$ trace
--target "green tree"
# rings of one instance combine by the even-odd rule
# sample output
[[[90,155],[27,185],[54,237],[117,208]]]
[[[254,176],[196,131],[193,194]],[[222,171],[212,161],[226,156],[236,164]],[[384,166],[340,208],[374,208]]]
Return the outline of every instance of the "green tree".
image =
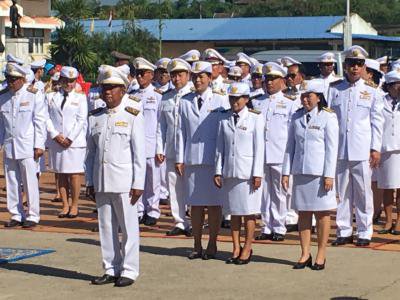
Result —
[[[52,0],[52,9],[56,12],[56,16],[63,20],[63,21],[68,22],[75,20],[84,19],[91,17],[95,17],[99,13],[100,9],[100,2],[96,0]]]

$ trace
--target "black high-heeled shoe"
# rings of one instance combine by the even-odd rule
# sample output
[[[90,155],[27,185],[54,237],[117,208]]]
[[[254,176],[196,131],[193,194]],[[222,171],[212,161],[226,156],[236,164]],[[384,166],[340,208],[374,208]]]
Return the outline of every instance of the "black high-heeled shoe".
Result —
[[[235,263],[235,265],[242,265],[249,264],[251,260],[253,252],[253,250],[251,250],[250,253],[249,257],[246,259],[242,259],[238,258]]]
[[[237,257],[233,257],[233,256],[226,260],[225,263],[228,264],[235,264],[238,259],[239,259],[242,249],[242,247],[240,247],[240,252],[238,256]]]
[[[67,217],[71,219],[77,218],[79,214],[79,209],[78,209],[76,214],[74,214],[68,213]]]
[[[297,262],[293,267],[293,269],[304,269],[306,267],[310,267],[311,269],[312,265],[312,258],[311,253],[309,257],[305,262]]]
[[[67,213],[60,213],[58,216],[58,218],[67,218],[69,215],[70,211],[69,209]]]
[[[325,268],[326,259],[325,259],[323,264],[319,264],[315,263],[314,264],[311,268],[312,270],[321,271],[319,270],[324,270]]]

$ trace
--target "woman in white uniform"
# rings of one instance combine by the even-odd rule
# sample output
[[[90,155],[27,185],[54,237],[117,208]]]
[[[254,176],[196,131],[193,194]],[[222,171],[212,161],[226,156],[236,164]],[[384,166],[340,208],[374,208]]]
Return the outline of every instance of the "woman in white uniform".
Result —
[[[176,154],[176,169],[178,174],[184,177],[184,181],[187,191],[186,204],[191,206],[192,229],[194,240],[194,251],[189,255],[189,259],[202,258],[206,260],[215,257],[217,250],[217,237],[221,222],[221,209],[222,201],[220,191],[213,183],[215,164],[216,139],[220,112],[230,107],[227,95],[214,94],[210,88],[212,67],[209,62],[197,61],[192,65],[192,75],[195,91],[183,97],[179,104],[178,124],[176,141],[177,145]],[[209,240],[207,248],[203,254],[201,239],[206,207],[208,212]]]
[[[399,174],[400,166],[400,84],[400,72],[395,70],[385,74],[385,89],[389,92],[385,95],[383,112],[384,118],[384,125],[382,143],[381,159],[377,174],[378,184],[378,188],[383,190],[383,201],[386,220],[384,228],[377,233],[382,234],[392,233],[396,235],[400,235],[400,178]],[[392,225],[392,216],[393,194],[396,190],[397,218],[396,223]]]
[[[46,94],[46,99],[50,117],[47,123],[47,129],[51,139],[49,143],[49,160],[51,169],[57,174],[60,192],[63,202],[63,208],[58,218],[76,218],[78,215],[78,201],[80,192],[81,180],[81,175],[84,171],[84,163],[86,151],[86,142],[87,120],[88,111],[86,98],[83,93],[75,91],[76,80],[78,76],[78,71],[72,67],[62,67],[60,74],[60,81],[61,88],[58,92],[54,92]],[[70,206],[68,199],[69,191],[71,192],[72,201]]]
[[[325,268],[326,250],[330,228],[330,211],[337,207],[336,195],[334,182],[338,151],[338,121],[336,115],[332,110],[325,108],[326,102],[323,95],[324,91],[322,79],[316,79],[306,82],[301,98],[303,107],[294,113],[289,131],[289,137],[283,167],[282,187],[287,191],[289,184],[289,174],[293,175],[292,205],[299,213],[298,224],[302,254],[298,262],[294,265],[293,269],[303,269],[307,266],[315,270],[321,270]],[[311,258],[310,247],[313,213],[316,217],[317,223],[318,250],[314,266]]]
[[[250,95],[250,89],[247,83],[232,83],[228,89],[229,98],[231,109],[221,114],[217,138],[216,161],[214,183],[223,192],[223,212],[231,215],[231,231],[233,242],[233,249],[232,256],[225,263],[241,265],[250,263],[252,254],[252,241],[254,236],[256,221],[256,214],[260,214],[261,207],[263,167],[264,161],[264,121],[261,112],[246,108]],[[244,247],[242,248],[240,242],[240,232],[243,218],[246,230]]]

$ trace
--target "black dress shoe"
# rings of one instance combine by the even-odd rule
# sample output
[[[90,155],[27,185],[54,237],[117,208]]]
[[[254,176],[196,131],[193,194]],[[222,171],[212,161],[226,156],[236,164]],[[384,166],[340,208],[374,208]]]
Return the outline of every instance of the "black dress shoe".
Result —
[[[149,216],[146,216],[146,217],[144,221],[144,225],[149,226],[153,226],[157,224],[157,219]]]
[[[132,285],[134,282],[135,281],[129,278],[125,277],[120,276],[122,277],[119,277],[116,281],[114,285],[116,287],[124,287]]]
[[[287,232],[293,232],[298,231],[298,225],[296,224],[289,224],[287,225],[286,226]]]
[[[400,235],[400,231],[393,229],[391,230],[391,234],[396,235]]]
[[[353,242],[353,237],[351,236],[349,237],[339,237],[334,241],[330,244],[333,246],[340,246],[348,244],[352,244]]]
[[[325,265],[326,261],[325,259],[323,264],[320,264],[314,263],[314,265],[310,267],[312,268],[310,269],[318,271],[323,270],[325,269]]]
[[[392,232],[392,227],[388,229],[382,229],[377,231],[378,234],[388,234]]]
[[[169,200],[167,199],[160,199],[159,204],[160,205],[169,205]]]
[[[202,250],[198,252],[196,251],[194,251],[189,254],[188,259],[190,259],[190,260],[202,258],[203,255],[202,254],[203,250]]]
[[[186,230],[180,229],[182,228],[175,227],[174,228],[166,233],[167,236],[173,236],[186,235]]]
[[[92,228],[91,231],[94,232],[99,232],[99,228],[100,227],[96,226]]]
[[[285,239],[285,235],[277,233],[273,233],[272,240],[273,241],[284,241]]]
[[[193,236],[192,229],[193,228],[189,228],[185,230],[185,236],[188,237],[192,237]]]
[[[365,247],[370,245],[370,241],[371,240],[367,239],[358,238],[356,243],[355,245],[359,247]]]
[[[311,269],[312,265],[312,256],[310,255],[308,259],[304,262],[297,262],[293,267],[293,269],[304,269],[306,267],[310,267]]]
[[[261,233],[259,236],[255,237],[255,240],[272,240],[273,235],[272,233],[270,234]]]
[[[236,262],[239,258],[239,256],[237,257],[231,257],[224,262],[227,264],[235,264]]]
[[[223,220],[221,224],[221,228],[223,228],[227,229],[231,228],[231,221],[229,220]]]
[[[38,224],[32,221],[26,220],[22,223],[22,228],[27,228],[25,229],[33,228]]]
[[[8,222],[4,224],[4,227],[10,228],[18,226],[21,226],[22,224],[23,223],[18,221],[11,219],[13,220],[11,220]]]
[[[115,283],[117,279],[117,277],[106,274],[103,275],[103,276],[95,278],[90,282],[94,285],[102,285],[111,283]]]
[[[235,262],[235,265],[245,265],[250,263],[252,257],[253,251],[252,249],[250,252],[250,253],[249,257],[246,259],[242,259],[238,258]]]

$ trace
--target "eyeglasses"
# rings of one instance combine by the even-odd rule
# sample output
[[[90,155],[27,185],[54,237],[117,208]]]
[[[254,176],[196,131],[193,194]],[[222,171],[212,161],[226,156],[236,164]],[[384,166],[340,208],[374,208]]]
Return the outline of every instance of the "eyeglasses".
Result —
[[[289,78],[294,80],[296,78],[297,74],[298,73],[290,73],[292,74],[287,74],[286,78],[289,79]]]
[[[346,65],[348,65],[349,67],[360,66],[358,67],[363,67],[365,64],[365,60],[355,59],[346,59],[345,61]]]

